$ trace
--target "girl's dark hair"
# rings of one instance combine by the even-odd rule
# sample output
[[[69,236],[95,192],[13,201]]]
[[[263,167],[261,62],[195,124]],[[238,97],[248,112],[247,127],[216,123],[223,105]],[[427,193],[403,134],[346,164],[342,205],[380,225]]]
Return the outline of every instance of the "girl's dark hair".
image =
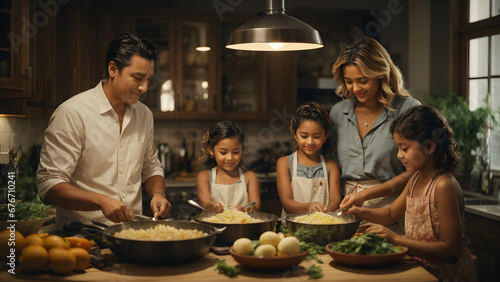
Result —
[[[127,33],[118,36],[112,40],[108,46],[108,50],[105,57],[105,79],[109,78],[108,66],[111,61],[113,61],[120,71],[124,68],[131,65],[130,59],[134,55],[138,55],[146,59],[152,60],[156,63],[158,56],[158,50],[155,44],[138,34],[132,33]]]
[[[461,158],[458,145],[454,138],[454,134],[452,129],[445,118],[440,112],[433,108],[425,105],[421,105],[410,109],[393,121],[390,128],[390,133],[393,134],[396,132],[406,139],[412,140],[418,142],[422,147],[431,141],[436,142],[436,148],[433,154],[437,165],[440,170],[439,174],[446,173],[455,173],[460,164]]]
[[[205,161],[208,166],[212,167],[217,165],[214,157],[210,154],[210,150],[213,150],[220,140],[224,139],[229,138],[237,137],[239,141],[242,145],[242,149],[244,149],[244,143],[245,135],[243,131],[235,122],[231,121],[221,121],[216,124],[209,130],[205,133],[202,139],[201,149],[203,154],[200,158],[201,160]],[[241,167],[243,166],[243,157],[238,166]]]
[[[290,123],[289,128],[292,134],[295,135],[297,130],[304,121],[310,120],[315,122],[319,124],[324,130],[327,137],[328,137],[326,141],[323,145],[321,149],[322,154],[326,157],[330,157],[332,148],[330,138],[332,134],[333,126],[332,122],[328,113],[323,107],[318,104],[313,102],[309,102],[300,106],[292,117]]]

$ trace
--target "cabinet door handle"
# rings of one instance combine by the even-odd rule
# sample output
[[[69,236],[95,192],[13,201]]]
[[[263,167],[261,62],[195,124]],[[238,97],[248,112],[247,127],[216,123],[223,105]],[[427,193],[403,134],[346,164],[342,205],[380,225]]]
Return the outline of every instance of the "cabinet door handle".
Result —
[[[29,68],[28,66],[25,70],[23,77],[29,80],[30,81],[31,81],[32,69],[31,65]]]

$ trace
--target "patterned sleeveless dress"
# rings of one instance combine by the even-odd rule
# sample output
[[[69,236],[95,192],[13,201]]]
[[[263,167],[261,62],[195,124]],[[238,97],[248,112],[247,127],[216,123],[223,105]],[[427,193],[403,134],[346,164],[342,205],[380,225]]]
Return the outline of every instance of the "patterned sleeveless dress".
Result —
[[[445,175],[438,176],[430,181],[427,186],[422,197],[413,197],[415,185],[421,173],[420,171],[414,174],[410,180],[410,190],[406,201],[405,224],[405,233],[407,238],[424,241],[437,241],[441,240],[440,233],[439,216],[435,202],[434,195],[435,188],[437,181]],[[411,257],[420,264],[441,281],[464,281],[471,282],[478,281],[477,272],[469,251],[465,244],[469,240],[465,237],[464,230],[464,216],[462,213],[462,234],[461,255],[459,260],[453,264],[414,257]],[[455,180],[452,175],[447,175]]]

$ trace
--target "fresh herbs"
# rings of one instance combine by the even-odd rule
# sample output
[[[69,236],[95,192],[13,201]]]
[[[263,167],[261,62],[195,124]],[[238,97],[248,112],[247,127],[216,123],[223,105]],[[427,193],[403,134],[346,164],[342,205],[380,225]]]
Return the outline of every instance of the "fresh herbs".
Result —
[[[316,243],[312,242],[304,243],[306,242],[301,242],[301,250],[304,251],[308,251],[307,259],[316,261],[319,263],[323,263],[323,261],[317,257],[319,256],[317,255],[321,254],[321,253],[324,248],[320,245]]]
[[[15,206],[15,219],[19,221],[22,220],[29,220],[46,218],[49,214],[47,210],[48,206],[40,202],[29,202],[19,201]],[[12,218],[9,217],[10,212],[9,211],[9,205],[5,204],[0,206],[0,220],[5,221]]]
[[[233,278],[237,276],[240,272],[241,271],[237,268],[229,266],[225,263],[225,260],[221,260],[219,259],[218,263],[215,269],[213,270],[218,270],[219,272],[219,274],[223,274],[231,278]]]
[[[333,251],[351,254],[378,255],[379,254],[389,254],[398,252],[399,250],[386,240],[377,235],[370,233],[366,233],[359,236],[355,236],[349,239],[334,243],[331,248]]]
[[[323,277],[322,269],[315,265],[312,265],[308,270],[307,268],[306,274],[308,274],[311,280],[312,279],[318,279]]]

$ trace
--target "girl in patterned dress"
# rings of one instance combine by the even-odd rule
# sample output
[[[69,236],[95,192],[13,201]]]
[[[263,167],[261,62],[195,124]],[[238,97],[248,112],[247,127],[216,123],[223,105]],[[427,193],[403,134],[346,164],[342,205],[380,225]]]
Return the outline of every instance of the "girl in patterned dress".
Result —
[[[478,281],[476,269],[466,244],[467,239],[464,234],[464,199],[461,188],[453,175],[460,162],[460,156],[453,132],[443,115],[433,108],[426,106],[418,106],[409,110],[394,121],[391,126],[390,131],[398,148],[398,157],[408,171],[416,172],[410,179],[401,195],[387,208],[372,209],[352,206],[346,213],[356,215],[369,221],[385,225],[394,222],[405,215],[405,236],[398,235],[382,225],[376,225],[369,228],[365,232],[375,233],[394,244],[408,247],[411,256],[441,281]]]

